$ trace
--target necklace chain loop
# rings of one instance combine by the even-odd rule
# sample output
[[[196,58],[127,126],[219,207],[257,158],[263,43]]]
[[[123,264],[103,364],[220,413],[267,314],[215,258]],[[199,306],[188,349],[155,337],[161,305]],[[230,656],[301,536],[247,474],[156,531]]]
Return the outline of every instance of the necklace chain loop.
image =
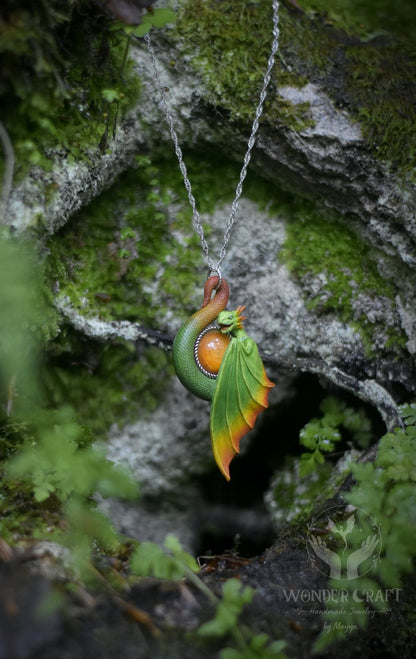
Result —
[[[225,230],[222,244],[219,251],[219,259],[215,265],[209,254],[209,247],[205,235],[186,167],[174,123],[173,117],[168,105],[166,93],[160,77],[149,32],[144,37],[153,69],[156,86],[160,94],[163,109],[173,143],[179,166],[192,210],[193,216],[193,227],[200,239],[201,247],[209,267],[209,273],[216,272],[221,281],[221,265],[225,257],[227,247],[238,209],[238,203],[242,193],[243,186],[259,126],[267,90],[269,84],[277,50],[279,45],[279,0],[273,0],[273,40],[266,70],[263,81],[248,143],[240,175],[230,213]]]

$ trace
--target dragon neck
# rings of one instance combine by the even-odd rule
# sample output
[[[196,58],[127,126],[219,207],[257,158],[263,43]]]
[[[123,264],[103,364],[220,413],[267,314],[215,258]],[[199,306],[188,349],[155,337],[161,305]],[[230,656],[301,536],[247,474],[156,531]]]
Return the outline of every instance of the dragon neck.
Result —
[[[194,313],[190,320],[193,318],[200,327],[198,333],[201,331],[216,319],[220,311],[224,310],[228,302],[229,296],[229,287],[227,282],[222,278],[221,283],[216,291],[215,295],[212,299],[212,294],[218,284],[218,276],[212,276],[207,281],[204,288],[204,297],[201,309]]]
[[[211,299],[213,293],[219,282],[218,276],[212,276],[207,281],[204,288],[204,298],[202,307],[187,320],[176,335],[173,346],[173,359],[176,372],[183,385],[197,396],[206,400],[211,400],[214,394],[216,384],[216,380],[209,378],[200,371],[195,361],[194,354],[195,343],[200,333],[211,323],[215,320],[219,313],[226,307],[229,296],[229,288],[227,283],[223,278],[213,298]]]

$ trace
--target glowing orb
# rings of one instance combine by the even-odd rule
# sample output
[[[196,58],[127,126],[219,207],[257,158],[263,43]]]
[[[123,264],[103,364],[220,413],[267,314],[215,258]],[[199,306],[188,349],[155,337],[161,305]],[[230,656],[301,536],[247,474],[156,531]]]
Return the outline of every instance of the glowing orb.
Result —
[[[203,369],[213,374],[218,374],[222,360],[230,342],[230,337],[216,330],[212,330],[202,336],[199,342],[197,354],[198,360]]]

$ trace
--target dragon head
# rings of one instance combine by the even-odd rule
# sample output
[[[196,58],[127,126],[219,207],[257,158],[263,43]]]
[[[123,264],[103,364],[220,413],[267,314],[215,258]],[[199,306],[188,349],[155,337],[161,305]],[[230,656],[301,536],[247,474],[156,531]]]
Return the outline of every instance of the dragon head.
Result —
[[[243,329],[242,321],[246,318],[241,314],[246,306],[239,306],[236,310],[232,311],[225,310],[220,312],[217,318],[217,322],[220,330],[223,334],[227,334],[239,329]]]

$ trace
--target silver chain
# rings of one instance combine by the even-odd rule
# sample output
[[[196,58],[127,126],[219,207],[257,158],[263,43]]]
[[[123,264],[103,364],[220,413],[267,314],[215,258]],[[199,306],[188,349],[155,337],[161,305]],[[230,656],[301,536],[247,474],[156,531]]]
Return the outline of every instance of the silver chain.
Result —
[[[219,259],[216,265],[212,260],[209,254],[209,247],[203,229],[200,215],[197,209],[195,200],[180,146],[174,124],[174,120],[169,108],[165,90],[160,77],[153,48],[151,42],[150,33],[144,36],[153,68],[156,85],[161,97],[162,105],[168,125],[186,190],[193,214],[193,226],[200,239],[201,247],[211,272],[216,272],[221,280],[221,265],[224,259],[233,226],[235,222],[238,208],[238,203],[242,193],[243,186],[259,126],[259,121],[263,111],[263,107],[279,43],[279,0],[273,0],[273,39],[267,67],[254,118],[246,152],[232,204],[231,211],[224,234],[223,241],[219,251]]]

